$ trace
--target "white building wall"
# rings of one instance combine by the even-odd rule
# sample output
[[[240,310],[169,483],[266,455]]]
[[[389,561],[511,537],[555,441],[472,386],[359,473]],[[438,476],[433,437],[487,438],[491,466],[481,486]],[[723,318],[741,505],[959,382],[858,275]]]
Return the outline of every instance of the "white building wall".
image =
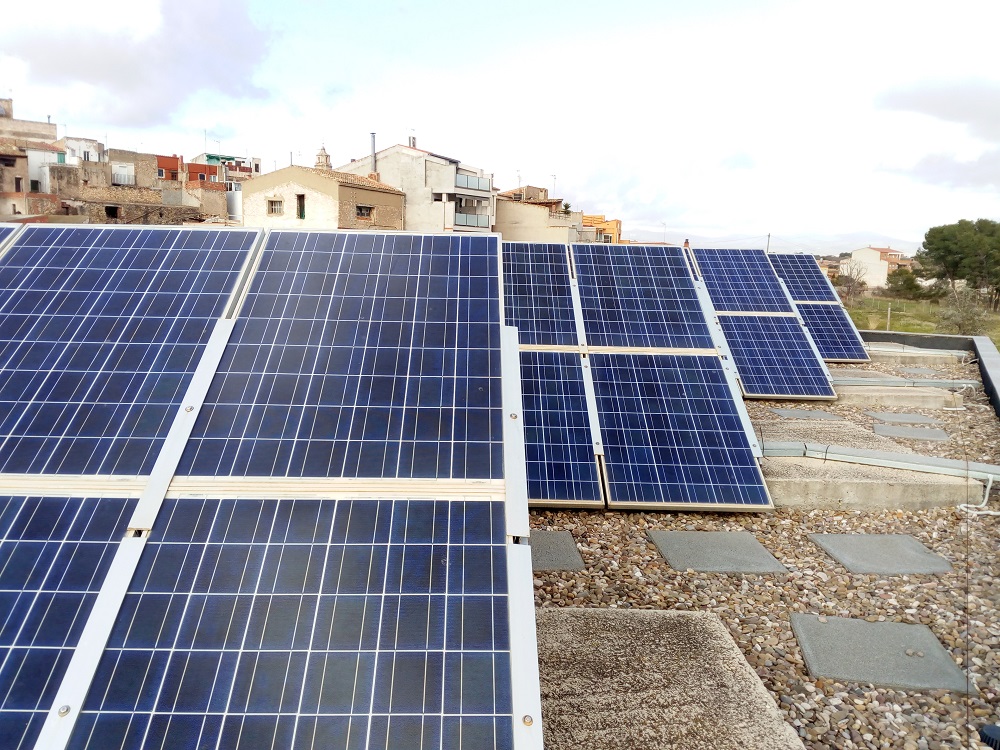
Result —
[[[468,167],[417,149],[397,145],[377,155],[376,170],[382,183],[398,188],[406,194],[404,230],[416,232],[467,231],[489,231],[495,220],[495,199],[491,191],[475,191],[456,187],[456,176],[460,170],[464,173],[490,178],[483,170]],[[454,219],[457,207],[451,198],[457,194],[483,201],[487,226],[474,229],[462,226],[456,227]],[[371,174],[371,157],[367,156],[336,168],[336,170],[364,176]],[[446,196],[446,200],[434,200],[435,194]]]
[[[862,279],[869,288],[886,287],[889,263],[881,258],[881,252],[872,248],[862,248],[852,252],[852,260],[862,264],[864,271]]]
[[[30,188],[31,181],[37,180],[39,184],[39,191],[43,193],[50,193],[50,183],[47,165],[58,163],[58,154],[55,152],[38,150],[38,151],[28,148],[27,151],[29,185],[25,187]]]
[[[255,192],[242,191],[243,225],[251,227],[310,228],[337,229],[339,220],[339,202],[329,194],[319,192],[299,183],[286,182],[265,191]],[[267,200],[281,199],[283,203],[283,211],[281,215],[268,215],[267,210]],[[305,194],[305,219],[297,219],[296,194]]]
[[[504,241],[547,243],[570,243],[579,241],[580,236],[570,217],[551,216],[547,206],[521,203],[516,201],[498,200],[496,204],[495,231],[501,234]]]

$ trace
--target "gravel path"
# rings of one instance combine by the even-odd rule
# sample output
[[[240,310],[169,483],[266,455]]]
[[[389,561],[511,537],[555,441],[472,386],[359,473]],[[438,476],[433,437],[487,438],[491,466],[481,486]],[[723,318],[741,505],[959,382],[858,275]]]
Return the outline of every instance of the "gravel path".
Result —
[[[976,731],[984,724],[1000,722],[1000,517],[966,517],[950,507],[925,510],[832,511],[780,509],[766,514],[659,513],[531,511],[531,528],[571,531],[588,568],[583,572],[535,572],[536,606],[620,607],[711,611],[717,613],[808,748],[901,748],[908,750],[947,748],[983,748]],[[976,684],[977,694],[967,696],[941,691],[904,691],[810,678],[788,618],[794,612],[926,624]],[[919,412],[942,420],[952,438],[942,444],[893,439],[918,453],[1000,464],[1000,424],[981,391],[967,394],[965,411],[843,407],[834,403],[750,402],[748,408],[756,423],[767,424],[780,420],[768,407],[815,408],[833,412],[870,432],[872,420],[864,411]],[[748,530],[791,571],[780,575],[690,573],[671,569],[646,536],[652,530]],[[948,574],[891,576],[851,574],[807,538],[809,533],[909,533],[953,564]],[[974,364],[937,367],[940,378],[979,378]],[[865,368],[900,375],[898,368],[872,364]],[[990,506],[1000,509],[1000,492],[995,492]]]

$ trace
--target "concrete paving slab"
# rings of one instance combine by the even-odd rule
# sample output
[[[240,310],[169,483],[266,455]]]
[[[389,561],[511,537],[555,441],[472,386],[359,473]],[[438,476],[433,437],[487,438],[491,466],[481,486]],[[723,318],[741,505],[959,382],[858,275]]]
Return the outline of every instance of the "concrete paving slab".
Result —
[[[532,568],[537,571],[566,570],[584,570],[585,566],[576,544],[575,540],[570,531],[556,531],[532,530],[529,537],[532,559]]]
[[[906,534],[810,534],[809,538],[821,547],[831,556],[852,572],[895,575],[944,573],[950,571],[952,566],[947,559],[933,552],[915,538]]]
[[[937,371],[933,369],[925,367],[901,367],[900,371],[907,374],[922,376],[932,376],[937,374]]]
[[[870,623],[864,620],[793,613],[791,619],[792,627],[811,675],[842,681],[869,683],[877,686],[909,690],[945,689],[963,693],[970,692],[967,678],[927,626],[923,625],[883,622]]]
[[[861,378],[877,380],[896,380],[901,381],[906,379],[899,376],[867,369],[835,366],[829,368],[831,376],[835,379],[842,378]]]
[[[802,750],[803,746],[793,729],[785,723],[772,698],[748,663],[721,620],[714,613],[576,608],[539,608],[536,614],[545,750],[605,750],[609,748],[640,748],[651,750]]]
[[[938,428],[928,427],[913,427],[904,425],[890,424],[875,424],[872,429],[876,435],[895,438],[903,438],[919,440],[940,441],[948,440],[950,436],[947,432]]]
[[[786,418],[837,421],[845,419],[835,414],[821,410],[799,409],[790,409],[772,408],[770,411]]]
[[[913,413],[873,412],[869,410],[866,414],[886,423],[905,424],[940,424],[941,421],[921,414]]]
[[[961,355],[950,352],[927,350],[893,351],[879,350],[869,347],[868,351],[871,361],[889,364],[918,366],[925,365],[938,365],[953,364],[961,361]]]
[[[703,572],[742,573],[782,573],[788,570],[749,532],[663,531],[649,531],[648,535],[671,567],[677,570],[693,570]]]

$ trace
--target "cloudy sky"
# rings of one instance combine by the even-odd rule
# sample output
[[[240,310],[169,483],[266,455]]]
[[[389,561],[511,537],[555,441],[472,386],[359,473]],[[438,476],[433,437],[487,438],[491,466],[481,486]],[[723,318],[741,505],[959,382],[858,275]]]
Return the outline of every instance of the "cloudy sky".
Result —
[[[419,146],[494,172],[501,190],[523,183],[548,187],[578,208],[623,219],[627,236],[650,239],[699,236],[752,245],[772,232],[775,246],[817,247],[834,238],[859,245],[889,237],[915,249],[928,227],[968,218],[1000,218],[1000,74],[996,43],[1000,6],[996,0],[936,2],[881,0],[700,0],[453,3],[402,0],[259,2],[200,0],[55,2],[42,13],[10,14],[0,35],[0,95],[13,95],[18,118],[56,121],[60,133],[108,140],[110,146],[193,156],[205,150],[263,157],[266,171],[294,162],[310,166],[323,143],[336,165],[367,154],[372,130],[381,149],[415,135]]]

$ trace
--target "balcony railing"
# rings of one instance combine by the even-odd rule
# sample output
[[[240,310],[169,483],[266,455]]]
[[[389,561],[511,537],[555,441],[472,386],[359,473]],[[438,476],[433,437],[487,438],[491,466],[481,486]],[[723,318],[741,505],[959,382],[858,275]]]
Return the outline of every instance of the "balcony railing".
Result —
[[[457,174],[455,182],[456,187],[485,191],[491,191],[491,180],[487,178],[482,178],[470,175]]]
[[[489,215],[483,214],[468,214],[456,212],[454,222],[455,226],[461,226],[487,228],[490,227]]]

